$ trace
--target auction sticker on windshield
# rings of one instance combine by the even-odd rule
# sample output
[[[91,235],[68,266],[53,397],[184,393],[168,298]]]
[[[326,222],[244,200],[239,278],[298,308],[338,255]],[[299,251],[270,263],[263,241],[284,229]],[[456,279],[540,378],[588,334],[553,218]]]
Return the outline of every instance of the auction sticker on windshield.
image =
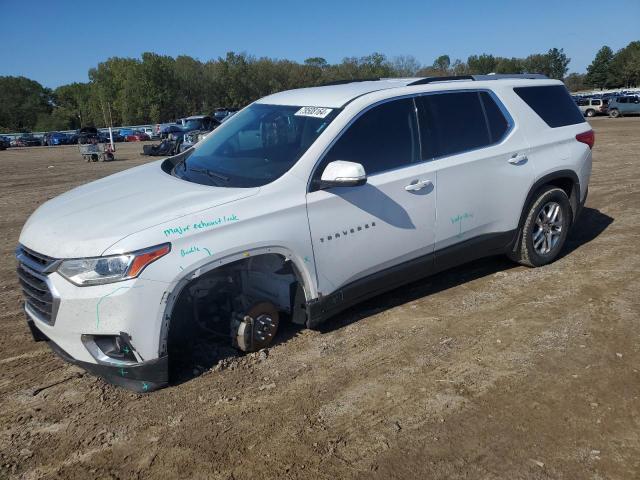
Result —
[[[323,107],[318,107],[306,106],[301,108],[294,114],[297,116],[305,116],[317,118],[324,118],[332,112],[332,109]]]

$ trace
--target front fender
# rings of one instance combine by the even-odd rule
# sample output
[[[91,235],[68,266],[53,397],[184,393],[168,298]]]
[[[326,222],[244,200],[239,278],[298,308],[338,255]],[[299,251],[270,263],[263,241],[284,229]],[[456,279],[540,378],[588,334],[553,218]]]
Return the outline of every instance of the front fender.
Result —
[[[241,260],[261,255],[272,254],[279,255],[291,262],[297,279],[302,285],[306,302],[317,297],[312,273],[308,267],[311,262],[306,258],[302,258],[288,248],[280,246],[258,246],[254,245],[233,253],[218,256],[210,255],[193,263],[186,269],[180,266],[181,270],[180,274],[176,275],[175,279],[167,285],[162,301],[164,308],[160,308],[162,312],[159,322],[161,326],[159,338],[159,357],[167,354],[167,339],[171,317],[175,304],[183,290],[190,282],[207,273],[228,264]]]

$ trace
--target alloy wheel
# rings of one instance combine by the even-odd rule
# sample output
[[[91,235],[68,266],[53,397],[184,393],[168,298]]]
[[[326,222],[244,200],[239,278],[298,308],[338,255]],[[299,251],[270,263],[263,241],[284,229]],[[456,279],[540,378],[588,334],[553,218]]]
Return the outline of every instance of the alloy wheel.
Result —
[[[562,235],[563,223],[563,213],[560,204],[552,201],[545,204],[538,214],[534,225],[532,239],[534,248],[537,254],[542,255],[548,255],[558,244]]]

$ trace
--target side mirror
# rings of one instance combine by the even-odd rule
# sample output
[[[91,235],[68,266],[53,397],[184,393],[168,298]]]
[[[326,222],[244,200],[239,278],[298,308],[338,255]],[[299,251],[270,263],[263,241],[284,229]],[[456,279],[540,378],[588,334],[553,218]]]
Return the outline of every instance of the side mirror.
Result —
[[[344,186],[357,186],[364,185],[367,180],[365,169],[361,164],[347,161],[337,160],[329,163],[325,168],[322,174],[320,182],[320,189],[324,188]]]

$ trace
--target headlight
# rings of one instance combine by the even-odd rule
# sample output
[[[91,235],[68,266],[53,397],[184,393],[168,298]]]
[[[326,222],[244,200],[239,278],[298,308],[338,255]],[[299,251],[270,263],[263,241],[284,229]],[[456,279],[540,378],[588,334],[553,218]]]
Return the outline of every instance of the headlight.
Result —
[[[82,286],[96,285],[116,282],[136,278],[146,266],[170,252],[171,247],[168,243],[162,245],[126,254],[89,258],[64,260],[58,268],[57,272],[75,285]]]

